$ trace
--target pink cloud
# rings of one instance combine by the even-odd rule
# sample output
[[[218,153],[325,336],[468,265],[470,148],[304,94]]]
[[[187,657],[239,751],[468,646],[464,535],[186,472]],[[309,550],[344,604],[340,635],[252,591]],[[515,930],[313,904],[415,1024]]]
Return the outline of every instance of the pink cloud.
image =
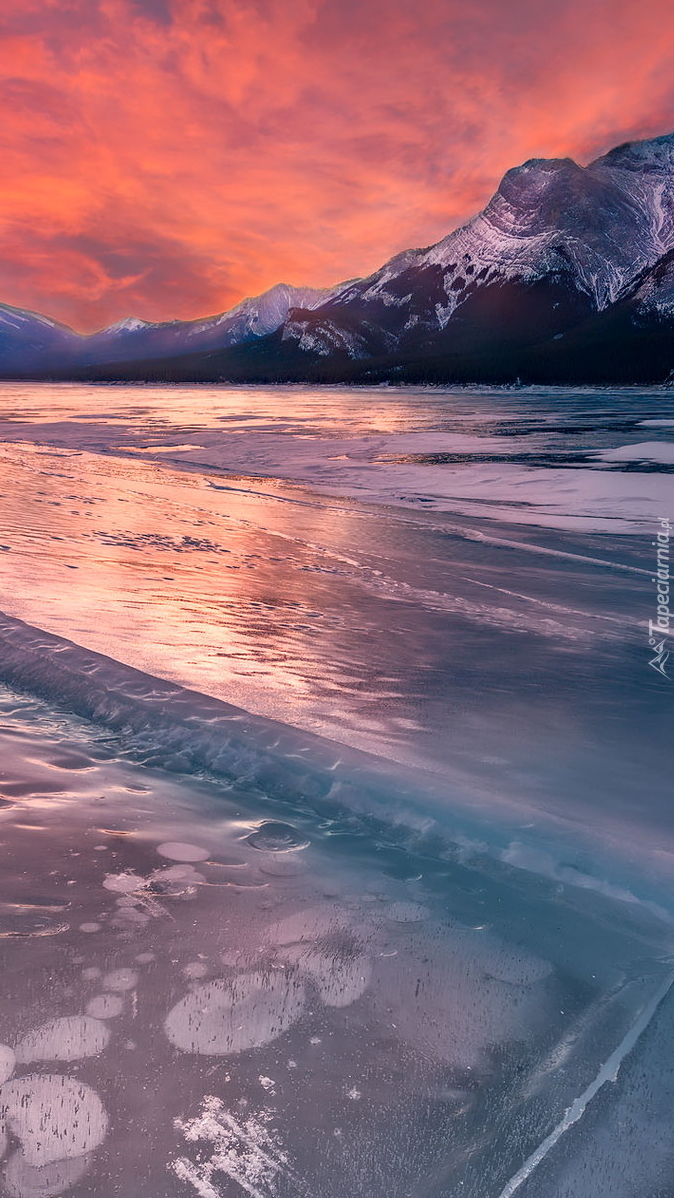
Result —
[[[52,313],[80,328],[93,328],[132,312],[156,320],[218,311],[277,282],[326,284],[374,269],[394,251],[435,241],[485,203],[505,169],[528,157],[571,154],[583,161],[621,139],[669,131],[673,126],[671,68],[674,34],[669,6],[661,0],[637,7],[632,0],[503,3],[499,0],[430,0],[420,9],[402,0],[178,0],[9,0],[0,17],[0,77],[4,148],[0,200],[3,252],[0,262],[0,300]]]

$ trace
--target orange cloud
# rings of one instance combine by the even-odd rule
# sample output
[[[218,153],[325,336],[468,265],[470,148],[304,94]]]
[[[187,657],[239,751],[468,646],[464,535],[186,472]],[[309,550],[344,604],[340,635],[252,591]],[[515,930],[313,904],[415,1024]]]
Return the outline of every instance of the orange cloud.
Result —
[[[37,0],[8,0],[0,16],[0,96],[3,114],[3,163],[0,184],[0,300],[46,312],[87,330],[132,313],[154,320],[216,312],[279,281],[325,285],[372,270],[400,248],[434,242],[484,204],[507,168],[531,156],[573,155],[583,161],[618,141],[673,129],[671,65],[674,33],[669,4],[660,0],[644,5],[632,0],[512,0],[429,0],[420,8],[405,0]]]

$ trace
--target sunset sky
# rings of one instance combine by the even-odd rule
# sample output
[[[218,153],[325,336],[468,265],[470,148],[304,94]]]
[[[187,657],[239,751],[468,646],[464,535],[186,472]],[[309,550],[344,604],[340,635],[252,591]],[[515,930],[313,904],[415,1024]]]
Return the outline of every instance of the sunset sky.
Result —
[[[674,25],[669,0],[356,0],[5,0],[1,13],[2,127],[0,301],[45,312],[87,332],[130,314],[150,319],[189,318],[222,310],[277,283],[325,285],[371,271],[402,248],[433,243],[484,205],[505,169],[530,157],[571,155],[583,162],[620,141],[674,130]]]

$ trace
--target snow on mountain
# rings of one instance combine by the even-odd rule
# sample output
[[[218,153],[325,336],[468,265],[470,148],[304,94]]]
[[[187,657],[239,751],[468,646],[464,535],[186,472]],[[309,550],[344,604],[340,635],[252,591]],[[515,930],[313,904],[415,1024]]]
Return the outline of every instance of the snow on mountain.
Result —
[[[329,289],[296,288],[283,284],[278,284],[258,297],[245,300],[219,320],[230,320],[236,317],[244,319],[246,329],[256,336],[263,336],[275,330],[283,323],[291,309],[313,310],[323,304],[343,289],[344,283]]]
[[[493,318],[494,293],[512,306],[521,301],[523,289],[537,285],[541,304],[544,286],[550,287],[551,308],[560,312],[560,327],[614,304],[639,272],[652,265],[674,245],[674,134],[618,147],[583,168],[570,159],[531,160],[507,172],[488,206],[467,224],[427,249],[404,251],[371,276],[346,288],[316,311],[312,320],[290,321],[284,336],[302,349],[326,355],[339,343],[349,356],[368,356],[373,329],[381,330],[379,352],[391,352],[391,339],[400,347],[421,335],[450,330],[454,316],[465,306],[473,323]],[[477,296],[490,290],[493,295],[481,318]]]
[[[637,320],[650,317],[662,320],[674,319],[674,251],[669,251],[658,262],[639,277],[627,297]]]
[[[54,361],[65,361],[75,353],[81,341],[79,335],[65,325],[34,312],[0,304],[0,370],[6,373],[20,372],[25,362],[30,361],[40,368]]]
[[[154,323],[133,317],[123,319],[90,336],[81,335],[53,320],[27,311],[0,304],[0,370],[7,374],[62,373],[70,367],[80,369],[95,365],[178,357],[197,352],[210,352],[229,348],[267,335],[282,325],[294,307],[310,310],[324,303],[345,285],[331,289],[294,288],[285,284],[278,284],[262,295],[246,299],[230,310],[214,316],[197,320]]]
[[[248,340],[265,336],[283,324],[292,309],[298,307],[310,310],[325,302],[340,288],[326,289],[295,288],[285,284],[278,284],[262,295],[246,299],[230,310],[214,316],[193,321],[176,321],[152,323],[132,318],[117,323],[88,338],[80,360],[85,364],[179,356],[188,353],[213,351],[232,347]]]
[[[24,332],[31,336],[35,329],[54,331],[64,327],[49,318],[33,312],[9,306],[4,304],[0,304],[0,325]]]
[[[101,338],[104,336],[111,337],[127,333],[134,333],[154,327],[151,322],[145,321],[139,318],[130,317],[121,320],[107,327],[99,333],[93,335]]]

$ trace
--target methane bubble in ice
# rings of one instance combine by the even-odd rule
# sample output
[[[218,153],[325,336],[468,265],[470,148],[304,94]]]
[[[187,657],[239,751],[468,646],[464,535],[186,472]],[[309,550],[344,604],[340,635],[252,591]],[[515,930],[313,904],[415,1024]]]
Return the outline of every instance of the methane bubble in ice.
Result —
[[[364,924],[357,931],[351,923],[349,914],[326,905],[299,912],[281,921],[267,930],[266,939],[275,946],[280,956],[310,978],[324,1003],[333,1007],[347,1007],[357,1000],[366,990],[371,978],[371,963],[363,951],[363,937],[370,932]]]
[[[9,1130],[20,1142],[23,1161],[28,1167],[41,1168],[54,1162],[79,1158],[100,1146],[106,1135],[108,1120],[99,1096],[90,1086],[76,1079],[60,1075],[40,1074],[21,1077],[5,1083],[0,1089],[0,1121],[6,1121]]]
[[[208,968],[203,962],[196,961],[190,962],[183,967],[182,972],[185,977],[190,980],[202,978],[208,973]]]
[[[71,1062],[98,1055],[108,1044],[110,1037],[109,1029],[97,1019],[90,1016],[77,1015],[54,1019],[29,1032],[18,1044],[15,1051],[17,1062],[21,1064],[43,1060]]]
[[[112,920],[112,926],[117,927],[128,927],[130,925],[144,926],[149,922],[151,917],[147,914],[135,908],[123,908],[118,911],[116,918]]]
[[[246,839],[251,846],[259,850],[277,852],[286,852],[307,847],[309,842],[291,825],[276,821],[269,821],[261,824],[258,829],[251,833]]]
[[[93,1017],[103,1020],[116,1017],[120,1015],[124,1008],[124,1000],[116,994],[103,993],[98,995],[91,999],[86,1008],[88,1014]]]
[[[324,1004],[331,1007],[340,1008],[350,1006],[365,992],[370,981],[372,969],[369,959],[363,955],[355,955],[350,945],[346,944],[322,951],[313,951],[304,949],[299,952],[293,952],[299,968],[311,978]]]
[[[355,935],[350,913],[330,904],[322,904],[297,912],[270,926],[265,933],[265,939],[275,945],[282,946],[300,943],[311,943],[322,940],[327,937]],[[365,935],[368,925],[363,924],[360,929],[361,935]]]
[[[370,990],[370,1002],[375,1013],[395,1026],[400,1037],[437,1061],[465,1068],[480,1065],[486,1060],[490,1045],[508,1038],[524,1039],[545,1024],[550,998],[541,992],[540,984],[550,971],[549,964],[527,952],[515,953],[496,938],[473,932],[467,933],[439,927],[429,929],[423,941],[409,946],[405,954],[394,957],[380,956]]]
[[[151,873],[148,880],[149,887],[154,894],[166,895],[168,897],[179,897],[187,894],[194,893],[195,886],[205,883],[205,876],[194,868],[192,864],[181,864],[155,870]]]
[[[115,893],[126,894],[135,892],[144,888],[145,884],[145,878],[131,872],[127,871],[121,874],[107,874],[103,882],[104,888]]]
[[[187,1052],[207,1055],[236,1053],[266,1044],[276,1039],[295,1023],[304,1009],[305,993],[302,983],[295,975],[278,970],[266,973],[252,972],[195,986],[168,1014],[164,1025],[167,1036],[174,1046]]]
[[[86,1172],[90,1162],[88,1156],[62,1161],[58,1161],[39,1167],[30,1165],[26,1162],[23,1152],[20,1150],[12,1154],[5,1169],[3,1178],[6,1191],[10,1198],[56,1198],[77,1183]]]
[[[106,990],[121,992],[132,990],[138,983],[138,975],[137,971],[126,968],[122,968],[112,971],[104,976],[102,983]]]
[[[157,848],[157,852],[162,856],[171,860],[182,862],[197,862],[207,860],[210,854],[208,850],[196,845],[178,842],[168,842],[160,844]]]
[[[14,1071],[16,1060],[14,1051],[10,1046],[4,1045],[0,1045],[0,1085],[11,1077]]]

